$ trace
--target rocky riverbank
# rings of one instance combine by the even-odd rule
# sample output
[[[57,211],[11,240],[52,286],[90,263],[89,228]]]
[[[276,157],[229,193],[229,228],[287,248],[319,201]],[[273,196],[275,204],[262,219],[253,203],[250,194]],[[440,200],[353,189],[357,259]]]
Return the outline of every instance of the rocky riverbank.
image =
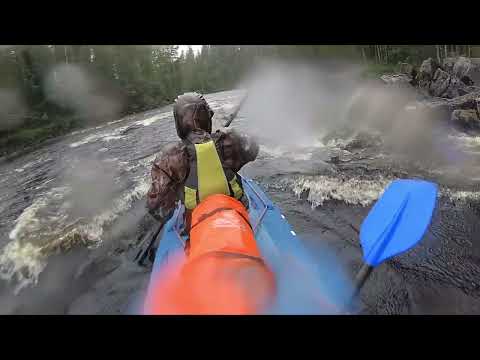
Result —
[[[480,132],[480,64],[471,59],[464,57],[460,57],[454,60],[446,59],[440,64],[432,58],[425,59],[418,69],[410,64],[401,62],[399,73],[381,76],[381,81],[390,86],[415,90],[417,97],[414,101],[408,102],[405,106],[406,110],[413,111],[428,112],[437,119],[446,121],[450,125],[459,130],[476,134]]]

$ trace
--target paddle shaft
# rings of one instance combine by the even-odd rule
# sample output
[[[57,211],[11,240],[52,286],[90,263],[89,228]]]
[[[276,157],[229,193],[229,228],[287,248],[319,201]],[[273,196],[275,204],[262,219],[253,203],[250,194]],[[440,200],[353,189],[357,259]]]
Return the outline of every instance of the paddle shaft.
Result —
[[[370,275],[374,268],[374,267],[366,263],[364,263],[358,272],[355,278],[354,283],[354,292],[352,296],[352,301],[356,297],[366,281]]]
[[[230,115],[230,119],[228,120],[224,126],[225,128],[229,126],[231,123],[236,117],[245,101],[246,101],[247,97],[247,95],[245,95],[242,99],[238,106],[236,108],[234,112]]]
[[[155,240],[159,234],[163,227],[165,223],[164,222],[160,224],[158,224],[158,226],[154,231],[149,234],[153,234],[152,235],[149,240],[145,249],[141,248],[137,254],[135,258],[135,259],[139,265],[143,265],[144,260],[148,254],[148,252],[155,241]],[[146,239],[148,239],[148,236],[146,236]]]
[[[354,287],[353,291],[351,295],[348,299],[348,302],[344,304],[344,309],[345,313],[350,314],[352,304],[353,304],[361,289],[370,275],[374,268],[374,267],[366,263],[364,263],[359,270],[355,277],[354,283]]]

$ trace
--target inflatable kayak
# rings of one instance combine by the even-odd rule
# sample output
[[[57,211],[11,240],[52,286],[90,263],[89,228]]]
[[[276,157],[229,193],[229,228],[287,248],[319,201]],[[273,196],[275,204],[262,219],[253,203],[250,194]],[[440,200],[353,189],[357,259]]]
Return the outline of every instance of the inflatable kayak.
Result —
[[[422,239],[431,221],[436,204],[437,185],[426,181],[404,179],[392,181],[363,222],[360,234],[364,263],[357,274],[353,289],[343,276],[335,275],[334,266],[320,266],[326,271],[318,271],[318,262],[309,259],[301,242],[279,209],[252,180],[241,178],[249,203],[248,211],[240,201],[228,196],[219,194],[208,196],[192,212],[190,233],[187,244],[187,236],[183,230],[183,206],[178,206],[172,217],[165,225],[156,255],[142,314],[250,314],[273,313],[340,313],[354,299],[372,270],[387,259],[409,250]],[[333,257],[327,252],[322,252],[324,256]]]
[[[144,309],[144,314],[173,313],[255,313],[255,305],[266,302],[275,295],[275,280],[273,275],[279,254],[296,252],[301,248],[300,240],[279,209],[253,180],[241,178],[244,190],[249,202],[248,212],[242,204],[233,198],[223,195],[214,195],[200,203],[193,213],[189,244],[188,237],[184,230],[183,216],[184,206],[178,206],[170,220],[165,224],[155,257]],[[179,310],[173,310],[163,303],[161,310],[157,305],[170,296],[171,290],[160,284],[158,279],[163,279],[176,268],[183,267],[182,271],[188,275],[169,281],[176,284],[184,284],[186,289],[176,290],[175,301],[180,302],[211,295],[208,306],[196,304]],[[202,254],[229,253],[236,256],[210,256],[207,260]],[[246,277],[250,280],[248,285],[234,287],[235,283],[241,283]],[[201,282],[201,288],[194,294],[196,285],[186,285]],[[217,274],[220,268],[225,270],[222,275]],[[245,274],[243,280],[238,279],[239,274]],[[229,295],[236,293],[227,301]],[[227,302],[228,307],[221,307]],[[229,286],[229,294],[225,289]],[[207,274],[212,275],[207,280]],[[232,211],[219,211],[227,209]]]

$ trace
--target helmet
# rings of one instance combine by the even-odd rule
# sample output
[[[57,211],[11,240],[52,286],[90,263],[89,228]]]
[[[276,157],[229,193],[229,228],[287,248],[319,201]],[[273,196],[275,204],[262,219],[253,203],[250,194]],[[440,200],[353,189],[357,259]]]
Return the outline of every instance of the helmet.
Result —
[[[173,109],[176,129],[178,135],[181,139],[185,139],[189,133],[191,131],[195,129],[201,129],[211,134],[212,124],[212,118],[214,114],[207,102],[201,94],[194,92],[190,92],[179,96],[176,98]]]

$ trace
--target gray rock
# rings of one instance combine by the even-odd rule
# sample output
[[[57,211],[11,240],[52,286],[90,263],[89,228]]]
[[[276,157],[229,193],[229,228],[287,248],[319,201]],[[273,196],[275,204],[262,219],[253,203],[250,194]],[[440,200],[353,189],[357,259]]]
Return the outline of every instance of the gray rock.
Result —
[[[431,83],[429,87],[429,91],[432,96],[441,97],[446,93],[448,89],[452,79],[452,76],[450,75],[446,72],[439,68],[438,68],[435,73]]]
[[[444,70],[448,72],[449,74],[453,74],[453,70],[455,63],[451,58],[447,58],[443,60],[443,64],[442,65]]]
[[[465,86],[462,91],[465,91],[465,94],[461,94],[461,96],[471,93],[476,92],[480,92],[480,86],[476,86],[472,85],[473,86]]]
[[[475,109],[477,106],[477,99],[480,98],[480,91],[476,91],[459,97],[457,97],[448,101],[449,106],[452,111],[454,110],[463,109]]]
[[[452,99],[456,97],[461,96],[468,94],[467,87],[464,82],[462,82],[459,78],[453,77],[452,77],[449,85],[446,92],[446,93],[442,96],[447,98]]]
[[[443,118],[446,114],[449,119],[453,111],[458,110],[476,110],[477,108],[480,97],[480,91],[476,91],[465,95],[456,97],[452,99],[448,99],[437,97],[426,99],[424,100],[411,102],[406,105],[406,109],[410,111],[429,111],[436,112],[437,116],[441,116]]]
[[[454,65],[452,70],[453,74],[459,78],[468,85],[473,85],[475,84],[480,85],[480,68],[479,64],[473,63],[471,59],[464,57],[459,57],[456,61]]]
[[[461,128],[467,130],[480,130],[480,118],[476,109],[474,110],[455,110],[452,112],[451,119],[453,125]]]
[[[431,82],[429,88],[429,93],[433,96],[437,97],[454,98],[468,93],[464,90],[466,86],[459,78],[451,75],[445,71],[438,67]]]
[[[433,78],[436,71],[439,67],[438,63],[434,60],[431,58],[426,59],[428,60],[423,61],[422,65],[420,67],[417,77],[419,81],[419,83],[429,83]]]
[[[472,71],[474,67],[470,59],[465,57],[459,57],[455,63],[453,67],[453,74],[459,78],[466,76]]]

